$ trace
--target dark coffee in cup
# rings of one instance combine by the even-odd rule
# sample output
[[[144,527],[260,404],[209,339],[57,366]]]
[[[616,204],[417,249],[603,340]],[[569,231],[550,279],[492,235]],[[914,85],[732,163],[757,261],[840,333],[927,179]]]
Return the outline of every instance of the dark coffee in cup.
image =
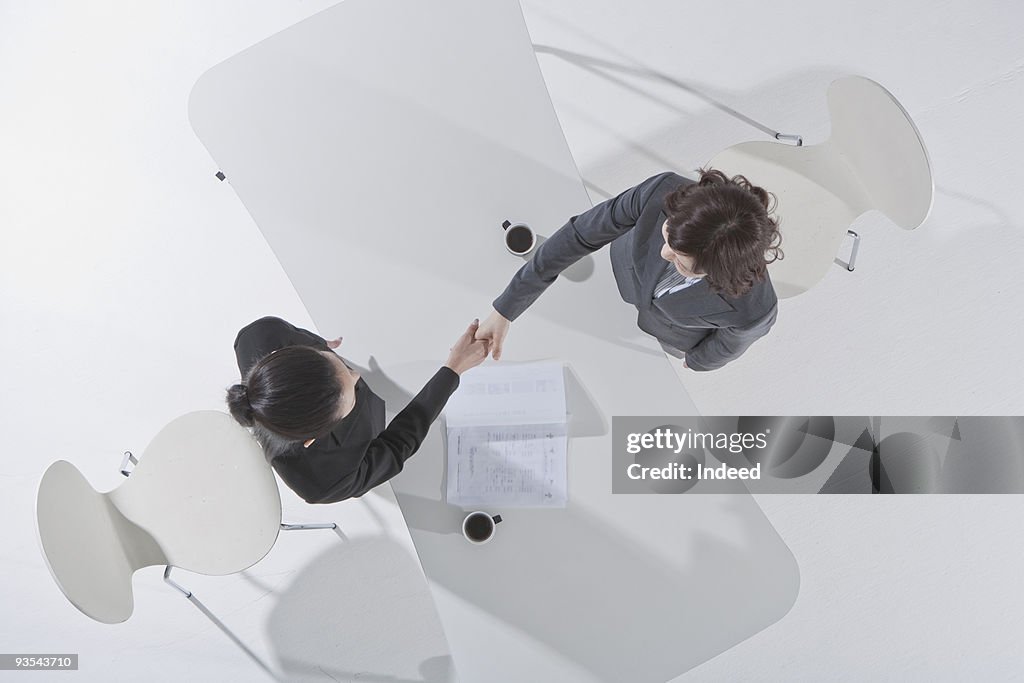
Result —
[[[530,252],[535,246],[536,238],[532,229],[525,224],[520,223],[515,224],[505,221],[502,226],[505,230],[505,245],[509,252],[518,256],[524,256]]]
[[[511,251],[520,254],[529,251],[533,244],[534,239],[532,231],[527,226],[514,226],[509,229],[506,234],[506,243]]]
[[[486,540],[490,537],[494,530],[494,523],[488,515],[481,513],[476,513],[468,518],[466,522],[466,532],[470,539],[478,542]]]
[[[477,543],[484,543],[491,539],[494,533],[496,523],[501,521],[500,514],[492,518],[488,513],[478,511],[469,514],[465,519],[463,525],[463,532],[466,538],[472,542]]]

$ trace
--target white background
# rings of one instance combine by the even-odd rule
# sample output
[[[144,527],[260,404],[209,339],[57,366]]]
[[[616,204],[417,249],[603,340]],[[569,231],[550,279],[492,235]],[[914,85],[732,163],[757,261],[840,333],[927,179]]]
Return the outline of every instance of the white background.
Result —
[[[237,378],[231,343],[239,327],[265,314],[310,326],[308,316],[256,227],[187,124],[186,103],[191,86],[206,69],[333,2],[0,2],[0,355],[3,359],[0,411],[5,442],[0,507],[5,519],[0,652],[82,653],[79,680],[259,680],[260,670],[150,568],[136,575],[136,612],[125,625],[103,626],[76,612],[49,578],[35,539],[33,511],[37,480],[51,461],[68,458],[102,491],[117,485],[121,451],[141,452],[159,428],[184,411],[223,407],[223,389]],[[767,136],[706,102],[709,97],[775,130],[802,134],[809,145],[828,136],[824,91],[833,78],[858,72],[890,88],[915,120],[929,148],[937,185],[933,214],[919,230],[905,233],[878,215],[863,216],[854,227],[865,237],[856,273],[834,268],[814,290],[781,304],[779,324],[741,359],[719,372],[689,376],[687,389],[704,414],[1020,414],[1024,405],[1024,372],[1019,357],[1024,299],[1016,274],[1024,256],[1019,161],[1024,151],[1018,120],[1024,101],[1023,9],[1008,2],[823,2],[695,4],[659,0],[526,2],[523,9],[535,43],[673,77],[704,97],[610,68],[616,82],[546,52],[537,55],[569,144],[595,202],[664,169],[693,170],[727,145]],[[802,583],[796,606],[782,621],[680,678],[684,680],[1019,679],[1024,596],[1017,587],[1024,563],[1019,526],[1024,503],[1019,496],[838,497],[759,496],[759,503],[798,559]],[[289,520],[338,520],[350,538],[344,545],[326,531],[285,535],[265,561],[242,577],[180,577],[241,638],[289,679],[436,681],[446,678],[446,648],[405,528],[386,486],[362,500],[311,508],[283,489]],[[357,335],[359,330],[319,330],[324,336]]]

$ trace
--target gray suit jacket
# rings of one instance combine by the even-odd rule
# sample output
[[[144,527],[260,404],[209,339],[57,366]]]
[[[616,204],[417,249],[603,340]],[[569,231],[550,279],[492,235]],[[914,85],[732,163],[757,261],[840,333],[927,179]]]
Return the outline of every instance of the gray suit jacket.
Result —
[[[762,280],[743,296],[734,298],[714,293],[705,281],[653,301],[654,290],[667,263],[659,255],[664,241],[661,229],[666,217],[663,209],[665,197],[680,186],[694,181],[666,171],[571,219],[539,247],[534,255],[515,275],[505,290],[493,303],[494,309],[510,320],[514,320],[534,302],[562,271],[583,257],[609,243],[612,268],[622,299],[638,308],[638,327],[668,346],[685,353],[687,366],[702,371],[717,369],[739,356],[757,339],[767,334],[777,317],[777,298],[769,278]]]

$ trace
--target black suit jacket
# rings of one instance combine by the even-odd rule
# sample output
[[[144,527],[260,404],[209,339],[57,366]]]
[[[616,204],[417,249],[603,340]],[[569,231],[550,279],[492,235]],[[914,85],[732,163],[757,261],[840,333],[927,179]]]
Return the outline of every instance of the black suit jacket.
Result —
[[[610,243],[610,256],[614,275],[622,298],[638,309],[637,325],[666,345],[686,353],[686,365],[697,371],[717,369],[741,355],[756,339],[766,334],[777,318],[777,298],[768,276],[744,295],[734,298],[714,293],[705,280],[653,301],[654,289],[666,266],[659,253],[664,242],[661,229],[666,217],[663,210],[665,196],[691,181],[670,171],[655,176],[571,219],[537,249],[533,257],[518,271],[504,291],[493,303],[495,310],[513,321],[568,267],[584,256]]]
[[[449,368],[443,366],[402,411],[385,427],[384,404],[360,378],[357,384],[355,405],[351,413],[334,426],[327,438],[319,438],[306,449],[301,442],[283,442],[262,430],[255,430],[258,440],[263,432],[261,443],[274,469],[286,484],[308,503],[331,503],[361,495],[399,473],[407,459],[415,453],[451,395],[459,385],[459,375]],[[246,326],[237,335],[234,346],[241,378],[245,379],[250,369],[259,359],[277,349],[294,345],[306,345],[322,350],[331,350],[322,337],[275,317],[265,317]]]

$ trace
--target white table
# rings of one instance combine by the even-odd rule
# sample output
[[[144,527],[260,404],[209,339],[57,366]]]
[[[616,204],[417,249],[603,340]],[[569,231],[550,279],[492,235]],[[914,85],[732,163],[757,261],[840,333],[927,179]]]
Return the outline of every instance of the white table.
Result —
[[[347,0],[221,63],[202,76],[192,94],[188,112],[194,127],[280,260],[320,331],[329,336],[344,334],[343,355],[371,369],[364,377],[395,411],[438,368],[453,341],[475,315],[481,318],[521,261],[503,251],[500,221],[525,221],[547,235],[590,205],[549,101],[516,1]],[[795,599],[799,579],[794,559],[749,495],[611,496],[610,416],[696,413],[658,344],[635,328],[635,311],[618,298],[605,249],[552,287],[511,329],[503,360],[561,359],[569,366],[569,508],[562,510],[497,510],[505,518],[491,544],[471,547],[459,534],[463,511],[444,502],[444,446],[440,423],[392,485],[404,512],[462,681],[666,681],[781,619]]]

